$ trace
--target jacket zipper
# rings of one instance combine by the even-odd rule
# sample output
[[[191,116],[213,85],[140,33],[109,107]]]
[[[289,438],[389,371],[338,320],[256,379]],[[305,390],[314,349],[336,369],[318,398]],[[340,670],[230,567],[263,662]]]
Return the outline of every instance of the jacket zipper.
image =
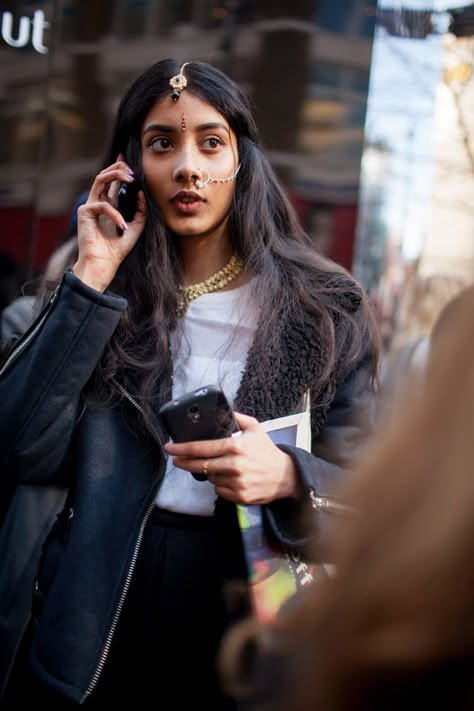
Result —
[[[318,496],[313,488],[310,488],[309,494],[312,508],[318,512],[325,511],[329,513],[340,514],[356,514],[357,510],[353,507],[343,503],[339,500],[333,497],[322,496]]]
[[[41,329],[48,316],[61,288],[62,284],[58,284],[50,298],[48,303],[39,317],[36,324],[28,335],[21,339],[19,343],[13,349],[7,358],[0,370],[0,377],[6,370],[17,358],[30,343]]]
[[[163,480],[162,476],[153,498],[146,512],[140,528],[130,565],[122,591],[107,638],[95,671],[85,693],[84,700],[92,693],[98,681],[110,650],[111,643],[132,577],[145,527],[153,509],[155,500],[161,488]],[[62,286],[62,282],[55,289],[48,303],[29,334],[12,350],[0,370],[1,376],[30,343],[40,330],[48,316]],[[142,407],[126,390],[120,383],[113,379],[113,383],[125,398],[140,412],[153,436],[159,445],[164,458],[164,470],[168,459],[160,434]]]
[[[130,564],[125,581],[105,643],[95,670],[85,692],[84,700],[91,694],[97,684],[106,662],[110,649],[111,644],[131,581],[143,535],[146,524],[151,514],[163,482],[164,477],[162,477],[158,485],[155,493],[142,521]],[[164,457],[164,468],[166,471],[166,464],[168,459],[168,455],[165,450],[160,434],[143,408],[124,387],[113,378],[112,379],[113,383],[121,393],[141,414],[153,436],[158,443]]]

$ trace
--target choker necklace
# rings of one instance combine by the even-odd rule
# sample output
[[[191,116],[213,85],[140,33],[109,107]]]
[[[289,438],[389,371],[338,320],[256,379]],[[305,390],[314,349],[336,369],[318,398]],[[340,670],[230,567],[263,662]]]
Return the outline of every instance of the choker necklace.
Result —
[[[230,258],[226,265],[205,280],[201,282],[187,286],[180,287],[178,294],[177,315],[179,317],[183,315],[189,303],[199,296],[208,293],[224,288],[228,284],[241,273],[242,265],[242,260],[234,254]]]

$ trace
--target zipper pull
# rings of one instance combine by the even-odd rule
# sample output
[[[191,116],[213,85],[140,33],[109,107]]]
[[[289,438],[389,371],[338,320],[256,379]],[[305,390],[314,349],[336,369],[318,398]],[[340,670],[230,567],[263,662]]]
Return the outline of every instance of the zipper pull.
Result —
[[[337,499],[333,498],[318,496],[312,487],[309,492],[312,508],[318,512],[325,511],[329,513],[336,513],[340,514],[344,513],[349,514],[356,514],[357,512],[355,508],[343,503]]]

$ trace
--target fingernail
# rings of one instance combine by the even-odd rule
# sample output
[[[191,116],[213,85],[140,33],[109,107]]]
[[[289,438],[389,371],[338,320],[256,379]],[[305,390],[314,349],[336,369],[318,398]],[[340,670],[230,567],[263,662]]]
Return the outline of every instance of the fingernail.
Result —
[[[123,220],[120,226],[116,226],[116,232],[117,236],[123,236],[123,232],[128,229],[128,226],[126,222],[124,221]]]

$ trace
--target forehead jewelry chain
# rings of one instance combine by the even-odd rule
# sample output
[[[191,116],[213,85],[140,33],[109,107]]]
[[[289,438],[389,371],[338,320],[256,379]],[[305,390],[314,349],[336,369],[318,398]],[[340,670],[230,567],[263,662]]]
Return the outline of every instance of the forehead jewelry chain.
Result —
[[[201,282],[187,286],[180,287],[178,293],[178,298],[177,313],[178,317],[182,316],[190,302],[203,294],[210,293],[223,288],[239,275],[242,269],[242,260],[238,256],[234,254],[230,258],[226,265],[221,269],[216,272],[207,279]]]
[[[183,112],[182,117],[182,131],[185,132],[186,130],[186,126],[185,115]]]
[[[175,102],[179,99],[181,91],[186,88],[187,84],[187,79],[183,73],[184,67],[190,63],[188,61],[182,65],[178,74],[172,77],[169,81],[170,86],[173,90],[171,96],[171,97]]]

